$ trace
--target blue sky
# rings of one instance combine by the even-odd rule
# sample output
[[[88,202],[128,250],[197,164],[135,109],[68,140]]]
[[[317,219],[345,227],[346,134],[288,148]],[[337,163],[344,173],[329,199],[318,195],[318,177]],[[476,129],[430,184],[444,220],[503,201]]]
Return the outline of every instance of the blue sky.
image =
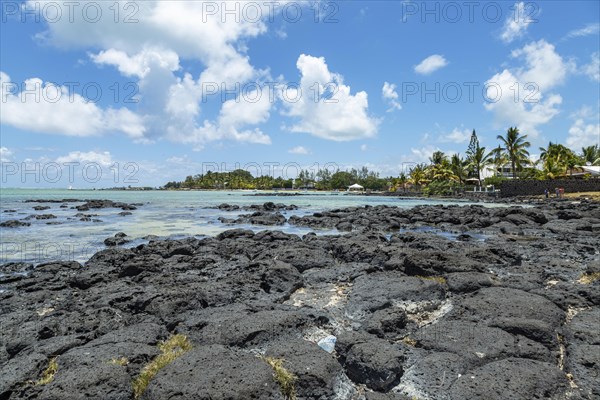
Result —
[[[530,138],[533,156],[550,141],[564,143],[576,150],[600,142],[599,104],[600,80],[600,2],[594,1],[497,2],[303,1],[256,2],[164,1],[75,1],[69,6],[63,1],[2,1],[0,46],[2,186],[27,187],[99,187],[128,185],[158,185],[210,169],[232,169],[238,164],[254,173],[256,163],[268,174],[270,165],[279,164],[277,174],[294,175],[297,166],[314,169],[318,166],[346,168],[365,166],[387,175],[396,175],[412,163],[426,161],[433,150],[464,154],[472,129],[476,129],[482,145],[495,148],[497,135],[514,125]]]

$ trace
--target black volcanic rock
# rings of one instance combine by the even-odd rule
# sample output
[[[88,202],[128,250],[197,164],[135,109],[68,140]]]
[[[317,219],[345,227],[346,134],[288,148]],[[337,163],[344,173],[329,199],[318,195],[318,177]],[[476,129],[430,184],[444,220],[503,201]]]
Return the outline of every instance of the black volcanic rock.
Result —
[[[174,334],[186,335],[193,348],[156,373],[141,399],[191,398],[283,399],[274,371],[264,357],[281,360],[282,366],[297,377],[295,388],[298,399],[351,399],[363,395],[367,400],[427,398],[434,399],[590,399],[598,397],[599,350],[600,268],[597,233],[587,228],[600,224],[600,206],[596,203],[549,202],[527,208],[513,206],[505,208],[425,206],[408,209],[381,206],[347,208],[288,218],[290,223],[314,228],[348,230],[334,235],[306,234],[302,237],[274,230],[254,231],[233,228],[214,237],[165,240],[148,235],[149,243],[129,248],[119,247],[128,237],[121,233],[107,239],[110,247],[95,253],[84,265],[68,260],[41,264],[13,263],[0,265],[0,399],[132,399],[132,380],[160,353],[159,344]],[[285,211],[275,203],[251,210],[256,218],[276,218]],[[52,381],[45,385],[26,384],[39,380],[53,357],[59,367]],[[329,353],[321,341],[331,342],[335,336],[335,351]],[[120,204],[95,201],[91,205]]]
[[[8,220],[1,223],[0,222],[0,227],[13,228],[26,226],[30,226],[30,223],[28,222],[24,222],[16,220]]]

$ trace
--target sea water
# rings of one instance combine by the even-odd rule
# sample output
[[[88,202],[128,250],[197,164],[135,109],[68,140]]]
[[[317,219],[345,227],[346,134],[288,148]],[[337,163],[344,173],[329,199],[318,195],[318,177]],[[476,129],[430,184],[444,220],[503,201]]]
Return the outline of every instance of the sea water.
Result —
[[[411,199],[386,196],[372,196],[348,195],[343,192],[299,192],[299,196],[269,196],[274,192],[246,191],[198,191],[70,190],[48,189],[0,189],[0,222],[12,219],[21,220],[31,215],[42,214],[54,214],[57,219],[43,220],[29,219],[30,226],[15,228],[0,228],[0,263],[19,262],[39,263],[60,260],[72,260],[84,262],[95,253],[106,248],[102,241],[118,232],[125,232],[131,241],[126,248],[148,242],[147,235],[155,235],[161,238],[172,238],[212,236],[231,228],[241,228],[254,230],[275,229],[301,235],[314,230],[288,225],[271,227],[247,225],[227,225],[218,221],[219,217],[233,218],[245,212],[241,210],[232,213],[213,208],[224,202],[241,206],[268,202],[294,204],[300,209],[292,211],[282,211],[286,218],[292,215],[304,215],[329,209],[370,205],[385,205],[409,208],[419,205],[434,204],[471,204],[466,202],[425,199]],[[62,203],[31,203],[24,200],[59,200],[64,199],[106,199],[118,202],[143,204],[127,216],[120,216],[121,208],[91,209],[82,213],[98,215],[92,217],[100,222],[82,221],[74,215],[80,212],[71,207],[82,203],[66,203],[68,208],[60,208]],[[50,206],[48,210],[36,211],[32,208],[39,205]],[[315,231],[319,234],[336,234],[336,230]],[[16,210],[15,214],[3,211]]]

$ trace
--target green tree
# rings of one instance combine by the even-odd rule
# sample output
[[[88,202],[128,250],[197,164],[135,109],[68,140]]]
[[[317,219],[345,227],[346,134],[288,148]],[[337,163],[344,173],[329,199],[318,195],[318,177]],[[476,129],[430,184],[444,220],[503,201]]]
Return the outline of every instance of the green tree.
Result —
[[[527,140],[526,142],[527,135],[521,135],[517,127],[510,127],[507,132],[505,137],[498,134],[497,139],[501,141],[502,148],[510,161],[512,170],[513,179],[517,179],[517,168],[521,169],[523,165],[529,161],[529,153],[527,149],[531,145]]]
[[[354,183],[355,177],[350,173],[346,171],[338,171],[332,175],[331,181],[331,185],[333,189],[345,189]]]
[[[409,172],[410,178],[409,182],[418,188],[427,183],[427,173],[426,175],[427,167],[423,164],[418,164],[411,168]]]
[[[445,162],[447,162],[447,157],[444,152],[440,151],[435,151],[429,159],[430,161],[434,166],[439,165]]]
[[[491,161],[492,165],[494,165],[496,172],[495,176],[496,175],[498,175],[498,171],[502,170],[501,169],[509,160],[503,150],[501,146],[500,145],[494,149],[490,152],[491,156]]]
[[[474,128],[470,139],[470,143],[467,150],[467,156],[469,156],[469,154],[472,154],[480,147],[478,137],[477,137],[475,129]]]
[[[582,158],[583,164],[588,164],[598,166],[600,165],[600,146],[596,145],[591,146],[583,147],[581,156]]]
[[[407,176],[403,171],[396,180],[394,187],[397,189],[399,187],[401,187],[402,188],[405,193],[406,191],[406,185],[409,181],[408,177]]]
[[[544,161],[543,165],[542,170],[538,172],[538,177],[542,179],[556,179],[565,176],[565,171],[564,166],[559,163],[557,159],[550,157]]]
[[[453,173],[458,179],[461,184],[465,182],[468,176],[468,163],[458,154],[453,154],[451,158],[450,165],[451,169]]]
[[[477,147],[473,153],[469,155],[468,163],[469,168],[473,170],[481,186],[481,179],[482,181],[481,173],[487,166],[492,164],[492,153],[486,153],[486,147]]]
[[[559,176],[566,176],[568,171],[572,174],[573,168],[581,162],[580,158],[570,149],[563,145],[550,142],[547,148],[540,147],[540,160],[542,163],[542,170],[548,171],[549,174],[557,175],[554,173],[559,171]]]

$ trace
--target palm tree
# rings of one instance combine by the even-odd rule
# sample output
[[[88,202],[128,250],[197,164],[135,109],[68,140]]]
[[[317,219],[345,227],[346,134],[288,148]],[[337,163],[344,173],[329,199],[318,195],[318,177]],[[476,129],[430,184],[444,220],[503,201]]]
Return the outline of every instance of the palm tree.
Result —
[[[549,157],[545,160],[541,171],[539,171],[539,176],[543,179],[555,179],[563,177],[566,175],[564,166],[559,163],[557,159]]]
[[[394,187],[396,190],[401,187],[402,189],[403,187],[403,191],[406,192],[406,184],[407,184],[409,180],[405,173],[403,171],[399,176],[399,177],[393,180],[394,182]]]
[[[582,158],[584,163],[590,163],[590,165],[600,165],[600,148],[597,144],[592,146],[584,147],[582,149]]]
[[[493,149],[490,153],[491,157],[492,157],[491,162],[494,166],[496,171],[496,173],[501,170],[502,167],[509,161],[500,144],[497,148]]]
[[[435,151],[429,159],[432,164],[435,165],[439,165],[443,163],[445,161],[447,161],[447,157],[444,152],[440,151]]]
[[[507,132],[505,137],[498,135],[497,138],[501,142],[503,150],[510,160],[512,169],[513,179],[517,179],[517,168],[521,168],[522,164],[528,160],[529,154],[526,148],[530,147],[530,143],[526,141],[527,135],[520,136],[520,133],[517,127],[510,127]]]
[[[426,171],[427,167],[423,164],[417,164],[417,165],[410,169],[410,183],[411,183],[417,187],[420,188],[422,184],[427,183],[426,175]]]
[[[466,180],[468,173],[467,168],[467,162],[458,154],[453,154],[451,158],[450,165],[451,169],[453,173],[458,179],[461,184]]]
[[[492,164],[492,152],[486,154],[486,147],[478,147],[471,153],[468,161],[469,168],[472,168],[474,171],[481,186],[481,173],[488,165]]]
[[[438,164],[432,165],[429,169],[430,176],[433,181],[457,181],[459,180],[458,176],[454,172],[451,164],[446,158],[444,161]]]
[[[566,175],[568,169],[572,173],[575,166],[579,163],[580,159],[572,150],[561,144],[555,144],[550,142],[547,148],[539,147],[541,154],[540,159],[543,163],[543,168],[552,171],[562,170],[562,175]],[[550,164],[547,169],[547,164]]]

